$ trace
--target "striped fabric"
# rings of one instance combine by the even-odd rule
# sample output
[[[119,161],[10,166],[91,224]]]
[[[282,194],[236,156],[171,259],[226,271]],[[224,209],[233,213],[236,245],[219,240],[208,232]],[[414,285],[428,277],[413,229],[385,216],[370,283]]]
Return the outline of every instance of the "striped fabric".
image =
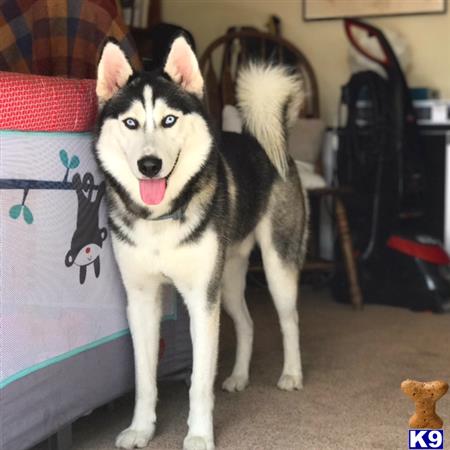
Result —
[[[134,44],[115,0],[0,0],[0,70],[5,71],[46,75],[57,75],[78,78],[96,78],[96,66],[103,41],[109,36],[115,37],[121,44],[135,68],[140,68],[141,64],[134,48]]]

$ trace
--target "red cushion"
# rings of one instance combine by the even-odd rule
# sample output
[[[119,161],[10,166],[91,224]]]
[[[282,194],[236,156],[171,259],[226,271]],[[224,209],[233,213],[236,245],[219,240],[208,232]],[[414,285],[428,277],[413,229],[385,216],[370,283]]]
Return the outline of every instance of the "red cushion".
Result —
[[[79,132],[91,130],[95,122],[97,111],[97,99],[95,93],[95,80],[82,80],[4,72],[0,72],[0,129],[32,131],[54,131]]]

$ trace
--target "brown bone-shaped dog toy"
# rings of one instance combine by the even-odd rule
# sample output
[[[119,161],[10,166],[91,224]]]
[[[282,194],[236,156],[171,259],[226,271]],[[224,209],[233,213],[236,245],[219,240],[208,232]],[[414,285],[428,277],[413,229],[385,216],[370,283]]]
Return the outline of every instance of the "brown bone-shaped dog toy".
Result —
[[[409,424],[411,428],[424,429],[440,429],[443,425],[443,421],[436,413],[436,403],[448,390],[448,383],[443,381],[421,382],[407,379],[401,383],[401,390],[415,402],[415,413],[409,420]]]

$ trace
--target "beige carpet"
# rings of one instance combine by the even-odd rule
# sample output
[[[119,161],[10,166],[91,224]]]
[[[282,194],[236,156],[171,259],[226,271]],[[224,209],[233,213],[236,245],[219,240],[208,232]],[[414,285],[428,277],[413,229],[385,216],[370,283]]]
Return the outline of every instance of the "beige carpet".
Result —
[[[274,309],[265,291],[253,289],[250,293],[250,306],[256,329],[250,386],[243,393],[231,394],[216,390],[215,431],[217,449],[256,450],[325,449],[407,449],[407,420],[414,406],[399,389],[400,382],[407,377],[422,380],[444,379],[450,382],[450,315],[441,316],[381,306],[367,306],[363,312],[354,312],[347,306],[334,303],[326,291],[314,291],[305,287],[300,301],[302,346],[305,383],[303,391],[292,393],[281,392],[275,386],[282,365],[281,338]],[[80,420],[74,426],[74,450],[101,450],[112,449],[116,434],[128,425],[132,412],[132,397],[128,396],[115,402],[114,410],[103,408]],[[179,383],[160,386],[157,433],[149,449],[180,449],[187,429],[188,393],[185,385]],[[229,319],[224,314],[218,380],[218,385],[230,372],[234,351],[234,339]],[[450,441],[450,393],[438,403],[438,411],[446,424],[447,441]]]

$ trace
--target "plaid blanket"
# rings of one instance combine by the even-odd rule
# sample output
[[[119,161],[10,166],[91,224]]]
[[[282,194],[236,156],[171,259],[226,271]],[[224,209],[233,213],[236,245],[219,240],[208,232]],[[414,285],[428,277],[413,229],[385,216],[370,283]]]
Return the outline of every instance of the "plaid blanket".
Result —
[[[115,0],[0,0],[0,71],[8,71],[46,75],[55,75],[79,78],[96,78],[96,66],[103,41],[109,36],[115,37],[121,44],[135,68],[141,68],[141,63],[135,50],[134,44],[122,17],[121,12]]]

